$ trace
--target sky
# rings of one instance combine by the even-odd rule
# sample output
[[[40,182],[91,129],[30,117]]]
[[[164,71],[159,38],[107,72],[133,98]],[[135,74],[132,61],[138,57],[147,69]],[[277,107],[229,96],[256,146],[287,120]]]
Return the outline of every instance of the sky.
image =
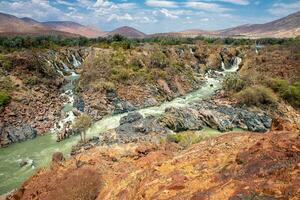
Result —
[[[152,33],[178,31],[190,29],[218,30],[244,24],[263,23],[277,19],[298,11],[300,11],[300,0],[0,0],[0,12],[11,14],[20,17],[29,17],[41,21],[72,21],[87,25],[93,26],[105,31],[109,31],[121,26],[130,26],[136,28],[145,33]]]

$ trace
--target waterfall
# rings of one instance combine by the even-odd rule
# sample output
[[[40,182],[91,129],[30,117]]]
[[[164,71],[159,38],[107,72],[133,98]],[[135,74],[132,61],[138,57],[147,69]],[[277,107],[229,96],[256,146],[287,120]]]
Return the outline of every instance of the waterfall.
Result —
[[[60,75],[64,77],[64,75],[62,71],[60,69],[54,61],[54,65],[56,70]],[[50,61],[49,60],[49,62],[50,62]]]
[[[75,67],[79,67],[81,64],[81,62],[77,60],[74,54],[72,54],[73,62],[73,66]]]
[[[194,55],[194,52],[192,48],[188,49],[190,50],[190,54]]]
[[[230,68],[228,69],[226,69],[223,62],[222,63],[222,69],[226,72],[235,72],[239,70],[239,65],[241,64],[242,60],[240,57],[235,57],[234,61]]]
[[[221,66],[222,70],[226,71],[225,65],[223,61],[222,60]]]
[[[68,72],[70,72],[70,68],[62,61],[59,62],[63,65],[65,71]]]

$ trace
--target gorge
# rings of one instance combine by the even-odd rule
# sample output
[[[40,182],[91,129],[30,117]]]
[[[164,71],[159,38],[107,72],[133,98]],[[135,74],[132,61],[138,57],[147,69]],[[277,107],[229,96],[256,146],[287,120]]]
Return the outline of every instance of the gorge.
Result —
[[[1,139],[0,160],[0,193],[4,194],[16,188],[23,188],[12,193],[11,199],[18,199],[21,192],[25,199],[27,194],[21,183],[28,179],[24,184],[39,183],[39,178],[43,179],[43,168],[53,170],[52,155],[60,151],[67,159],[65,167],[63,163],[58,171],[66,169],[72,169],[73,163],[92,153],[97,154],[104,148],[109,152],[121,151],[127,160],[124,148],[131,152],[131,145],[149,145],[150,150],[141,150],[142,158],[150,152],[166,148],[164,141],[177,143],[187,148],[194,143],[193,138],[189,138],[187,144],[178,140],[179,135],[190,131],[197,140],[207,142],[221,140],[224,145],[235,141],[234,136],[241,137],[241,144],[248,146],[246,136],[256,141],[265,137],[278,137],[264,133],[273,130],[298,130],[299,115],[297,110],[283,102],[279,103],[278,110],[272,111],[272,107],[254,107],[238,104],[226,95],[224,84],[229,81],[235,87],[240,87],[236,82],[232,82],[232,77],[253,74],[261,69],[261,73],[270,73],[262,67],[272,65],[271,56],[267,56],[270,52],[285,57],[277,60],[284,61],[286,55],[295,50],[291,47],[262,47],[258,50],[250,46],[237,46],[196,44],[190,45],[171,45],[163,47],[155,44],[142,44],[131,49],[121,48],[84,47],[82,48],[74,47],[34,52],[24,51],[4,56],[14,67],[5,71],[16,88],[12,93],[12,100],[1,113],[1,117],[5,119],[1,125]],[[93,124],[87,131],[87,142],[79,142],[79,134],[71,128],[73,120],[83,112],[89,114],[93,120]],[[288,62],[289,68],[283,75],[281,70],[273,67],[274,73],[297,80],[297,58],[289,57]],[[99,166],[86,160],[82,167],[77,170],[85,170],[85,166]],[[34,75],[43,81],[34,82]],[[177,146],[173,153],[182,151]],[[112,163],[118,163],[118,158],[113,158]],[[31,128],[24,128],[25,123]],[[37,186],[28,186],[29,189]],[[25,73],[27,77],[20,76]],[[33,67],[39,65],[38,69]]]

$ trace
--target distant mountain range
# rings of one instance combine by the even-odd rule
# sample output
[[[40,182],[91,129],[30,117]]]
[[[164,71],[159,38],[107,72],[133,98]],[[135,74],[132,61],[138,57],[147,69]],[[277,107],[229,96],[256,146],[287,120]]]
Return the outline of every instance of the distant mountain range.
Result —
[[[198,29],[192,29],[178,32],[160,33],[152,34],[148,35],[136,29],[127,26],[121,27],[109,32],[105,32],[97,28],[82,25],[78,23],[69,21],[59,21],[39,22],[30,18],[19,18],[15,16],[3,13],[0,13],[0,35],[10,36],[13,35],[59,35],[67,37],[76,37],[83,36],[91,38],[111,36],[117,34],[119,34],[129,38],[142,38],[164,36],[193,37],[199,36],[224,37],[247,37],[251,38],[270,37],[294,37],[300,35],[300,12],[297,12],[286,17],[264,24],[251,24],[243,25],[227,29],[214,31],[209,31]]]

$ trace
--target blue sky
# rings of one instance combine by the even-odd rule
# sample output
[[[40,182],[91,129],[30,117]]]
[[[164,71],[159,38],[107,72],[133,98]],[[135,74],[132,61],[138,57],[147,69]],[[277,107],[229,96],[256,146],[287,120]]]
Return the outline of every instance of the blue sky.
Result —
[[[0,12],[3,12],[15,15],[19,17],[30,17],[40,21],[59,20],[75,21],[87,25],[95,26],[103,30],[108,31],[124,25],[131,26],[147,33],[177,31],[195,28],[199,29],[214,30],[221,29],[243,24],[256,23],[264,23],[287,15],[295,12],[300,11],[300,0],[0,0]]]

